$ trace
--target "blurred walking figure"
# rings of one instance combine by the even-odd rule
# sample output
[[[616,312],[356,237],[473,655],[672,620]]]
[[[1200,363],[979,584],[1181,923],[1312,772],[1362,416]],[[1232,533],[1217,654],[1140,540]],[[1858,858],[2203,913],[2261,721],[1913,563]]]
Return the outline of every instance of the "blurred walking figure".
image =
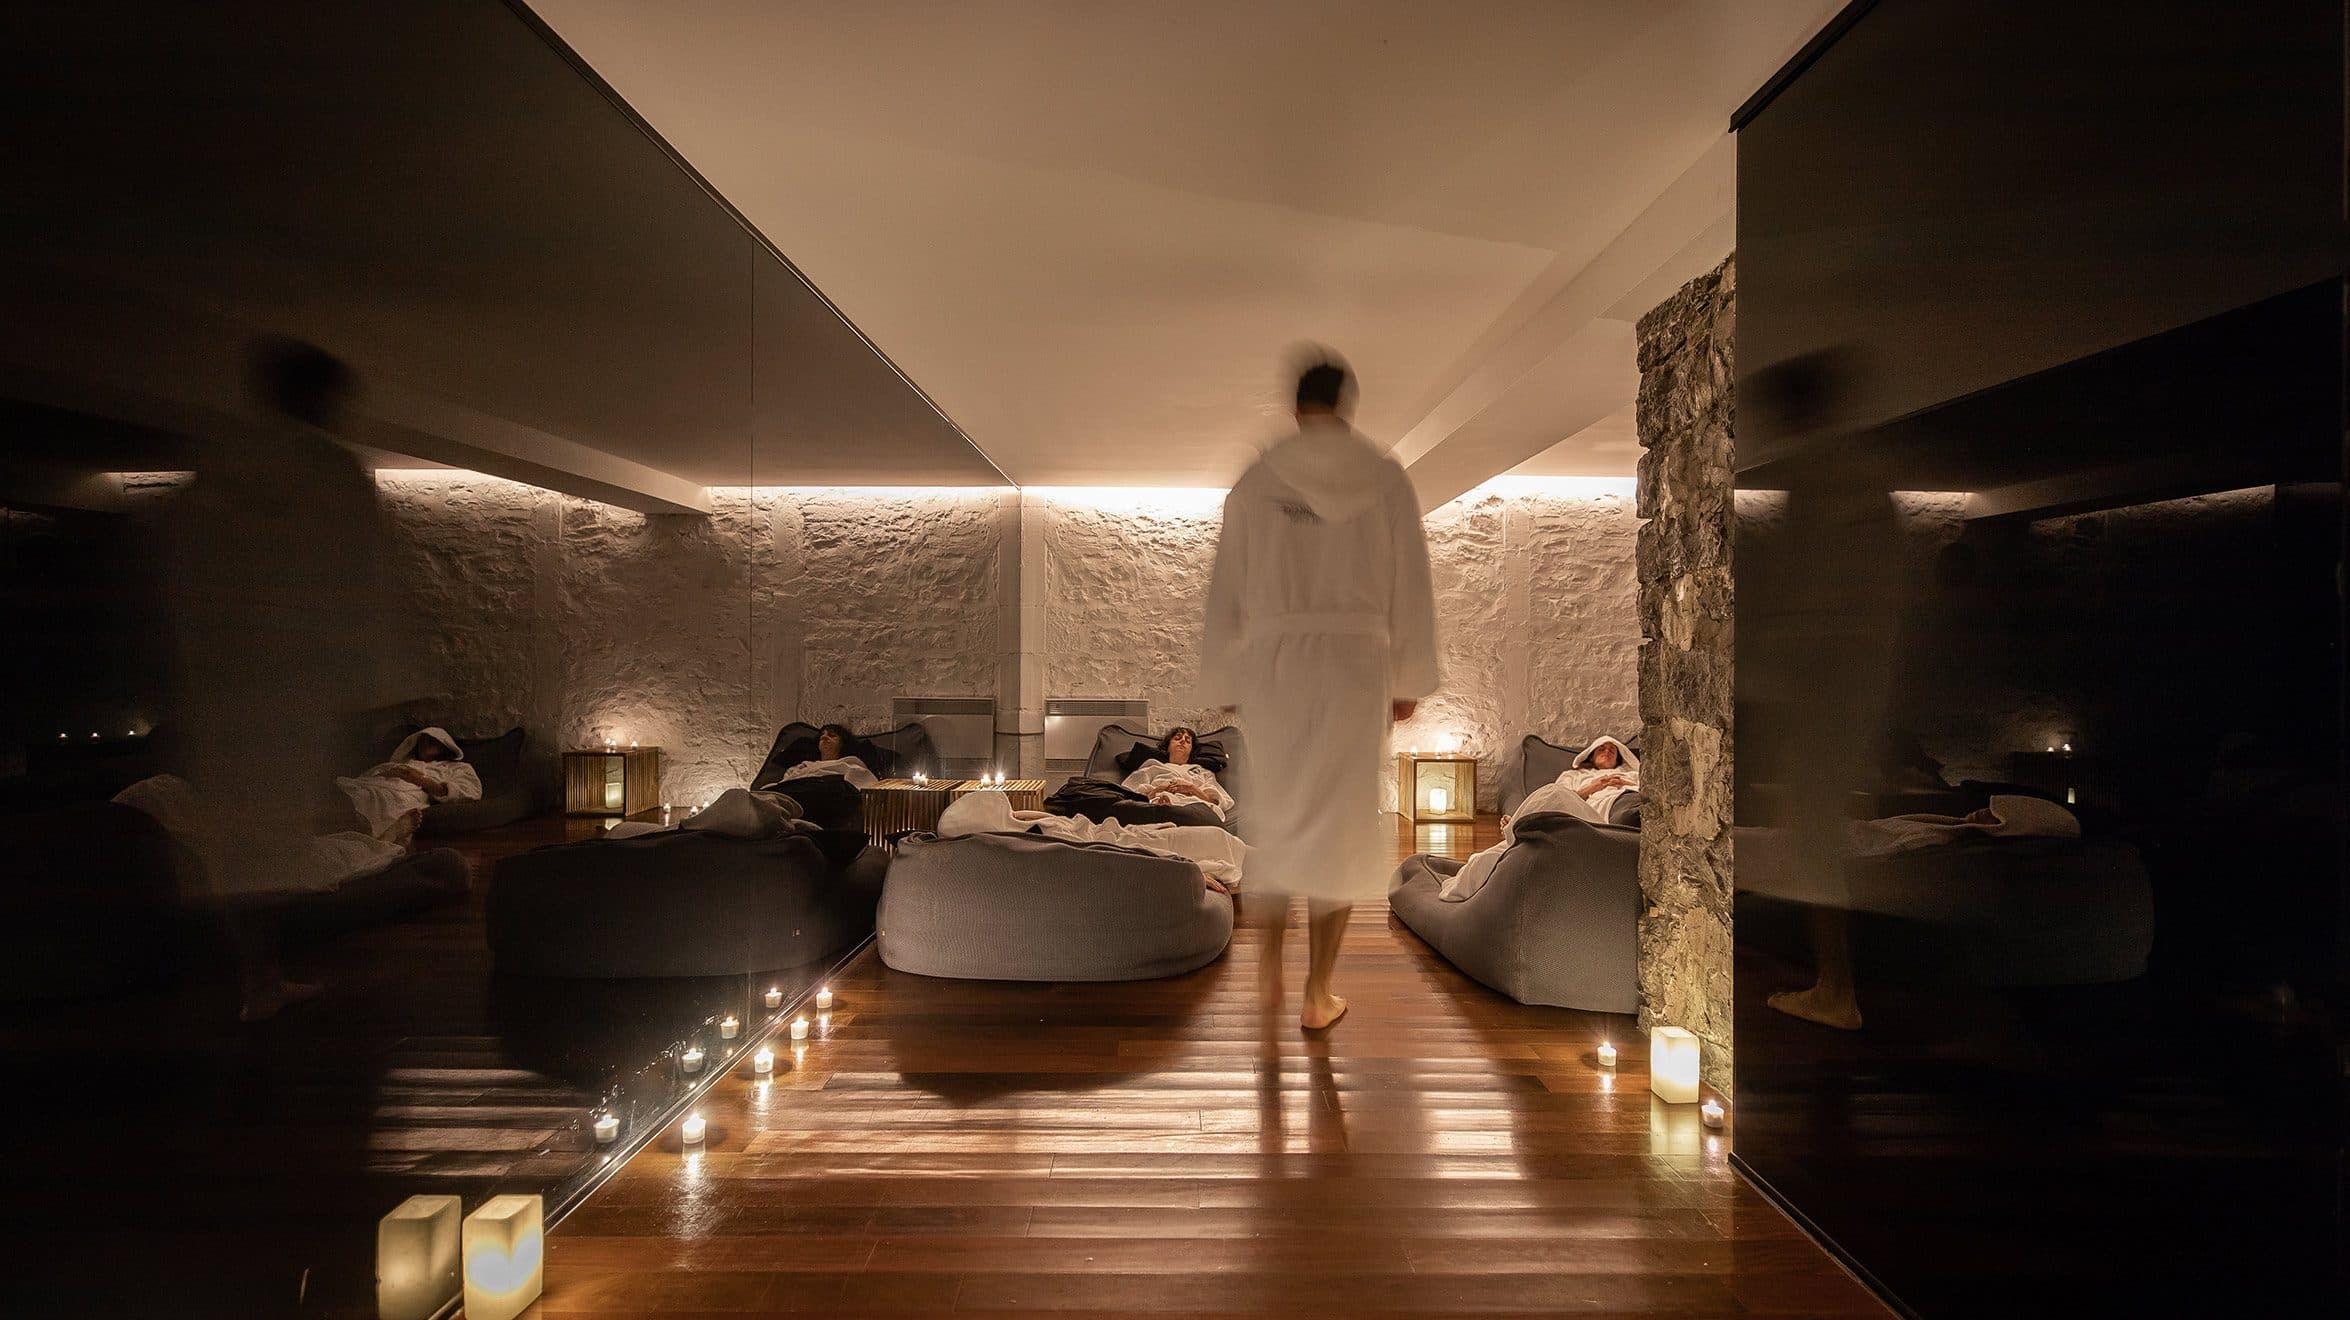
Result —
[[[1247,815],[1252,907],[1267,901],[1260,984],[1269,1009],[1282,1001],[1280,951],[1290,898],[1307,899],[1311,948],[1300,1021],[1311,1030],[1334,1024],[1348,1007],[1331,982],[1352,903],[1381,893],[1387,867],[1380,813],[1380,773],[1390,727],[1438,683],[1433,597],[1426,543],[1415,494],[1401,466],[1350,428],[1351,384],[1346,368],[1325,359],[1305,368],[1295,386],[1296,433],[1277,442],[1236,484],[1227,498],[1207,608],[1202,682],[1210,700],[1239,710],[1246,722],[1255,788]]]
[[[373,487],[356,458],[333,439],[357,385],[349,367],[312,344],[273,338],[257,341],[250,352],[248,384],[257,422],[237,435],[215,438],[200,451],[195,483],[173,512],[167,565],[178,645],[179,717],[186,731],[187,772],[202,800],[217,814],[203,866],[215,900],[226,909],[243,965],[243,1014],[264,1018],[308,988],[285,984],[274,959],[276,908],[292,894],[334,883],[312,862],[312,851],[353,717],[382,699],[382,598],[376,587],[384,553]]]

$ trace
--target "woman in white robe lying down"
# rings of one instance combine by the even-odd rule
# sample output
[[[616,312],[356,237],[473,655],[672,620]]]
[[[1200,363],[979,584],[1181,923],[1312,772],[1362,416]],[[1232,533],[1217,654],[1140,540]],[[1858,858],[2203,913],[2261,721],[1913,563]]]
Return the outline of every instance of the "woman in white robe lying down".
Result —
[[[1561,773],[1553,783],[1569,792],[1556,800],[1556,804],[1541,809],[1558,810],[1595,823],[1609,823],[1617,800],[1640,791],[1639,759],[1630,748],[1615,738],[1604,735],[1591,741],[1576,757],[1570,769]],[[1520,815],[1534,809],[1521,805]]]
[[[1239,891],[1247,847],[1231,832],[1216,826],[1131,825],[1057,816],[1043,812],[1014,810],[1006,793],[976,790],[958,797],[942,814],[935,831],[943,839],[975,834],[1036,832],[1062,841],[1107,843],[1189,861],[1198,866],[1208,886],[1226,894]]]
[[[1179,726],[1168,733],[1163,758],[1150,758],[1121,782],[1124,788],[1144,795],[1153,805],[1178,806],[1200,803],[1208,806],[1219,820],[1226,819],[1235,804],[1230,794],[1221,786],[1214,771],[1190,760],[1196,740],[1192,730]]]
[[[386,760],[358,776],[340,777],[335,781],[352,803],[372,838],[408,847],[428,807],[439,802],[478,800],[483,794],[480,780],[454,739],[441,728],[431,727],[407,736]]]
[[[870,789],[880,781],[861,757],[846,753],[853,736],[843,725],[827,724],[819,732],[815,759],[802,762],[786,770],[777,782],[823,775],[839,776],[859,789]]]

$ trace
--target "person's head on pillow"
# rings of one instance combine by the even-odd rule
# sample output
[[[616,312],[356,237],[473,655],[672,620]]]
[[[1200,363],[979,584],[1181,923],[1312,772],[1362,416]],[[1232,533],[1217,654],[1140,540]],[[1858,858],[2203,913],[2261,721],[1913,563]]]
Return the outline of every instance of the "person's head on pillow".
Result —
[[[845,726],[835,723],[827,723],[819,728],[815,759],[826,761],[838,760],[849,754],[855,737]]]
[[[1176,726],[1169,731],[1162,743],[1158,758],[1170,765],[1182,765],[1191,763],[1196,741],[1195,731],[1183,726]]]

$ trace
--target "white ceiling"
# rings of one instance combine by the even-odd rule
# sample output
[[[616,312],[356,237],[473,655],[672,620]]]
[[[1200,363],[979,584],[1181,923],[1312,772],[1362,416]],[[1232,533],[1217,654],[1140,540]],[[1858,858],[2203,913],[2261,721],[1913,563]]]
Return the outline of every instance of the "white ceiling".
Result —
[[[1629,319],[1729,249],[1728,114],[1838,7],[1838,0],[1476,0],[1281,0],[942,0],[938,3],[762,0],[533,0],[536,10],[1017,482],[1053,485],[1225,485],[1278,424],[1291,349],[1306,340],[1336,347],[1362,377],[1361,427],[1405,457],[1431,504],[1540,454],[1546,472],[1626,475],[1632,462],[1611,419],[1634,397]]]

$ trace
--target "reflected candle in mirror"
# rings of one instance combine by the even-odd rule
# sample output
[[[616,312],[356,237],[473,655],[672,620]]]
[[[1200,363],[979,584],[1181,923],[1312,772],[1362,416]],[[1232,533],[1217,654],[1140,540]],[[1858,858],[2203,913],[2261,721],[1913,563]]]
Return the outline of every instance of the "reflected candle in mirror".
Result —
[[[764,1006],[769,1009],[778,1009],[781,1005],[783,997],[779,987],[771,987],[763,996]]]
[[[706,1134],[706,1120],[697,1113],[688,1116],[680,1125],[680,1135],[683,1143],[689,1145],[701,1144]]]
[[[738,1035],[740,1028],[739,1020],[733,1015],[729,1014],[719,1022],[719,1029],[722,1039],[733,1039]]]
[[[828,987],[821,987],[815,999],[816,1007],[820,1010],[830,1010],[834,1003],[834,996]]]
[[[775,1056],[771,1048],[762,1047],[752,1057],[753,1075],[763,1077],[772,1075]]]
[[[596,1118],[593,1125],[594,1137],[598,1144],[609,1144],[617,1138],[620,1128],[620,1123],[616,1116],[605,1114]]]
[[[680,1057],[681,1066],[686,1073],[697,1073],[701,1068],[705,1057],[704,1052],[699,1046],[688,1048]]]
[[[790,1038],[795,1041],[802,1041],[806,1039],[809,1033],[809,1020],[804,1016],[795,1019],[790,1028]]]

